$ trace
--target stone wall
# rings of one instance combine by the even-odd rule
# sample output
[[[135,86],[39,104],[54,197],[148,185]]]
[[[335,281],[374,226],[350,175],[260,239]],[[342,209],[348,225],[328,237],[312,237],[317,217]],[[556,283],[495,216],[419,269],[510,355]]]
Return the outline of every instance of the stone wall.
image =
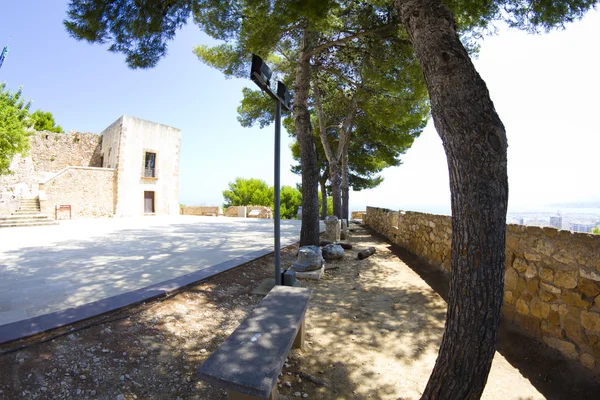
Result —
[[[69,167],[45,182],[40,184],[40,204],[42,212],[54,216],[56,205],[70,205],[72,209],[72,217],[101,217],[112,216],[114,212],[115,180],[115,169],[84,167]],[[58,218],[64,218],[65,214],[60,213]]]
[[[44,132],[33,132],[29,138],[30,149],[27,154],[14,156],[9,168],[10,174],[0,176],[0,214],[4,211],[12,211],[8,203],[14,199],[38,196],[37,182],[46,180],[59,171],[69,166],[82,166],[101,167],[101,136],[91,133],[81,133],[73,131],[69,133],[55,133],[42,131]]]
[[[222,216],[223,214],[221,207],[215,206],[181,206],[181,215],[186,215],[209,216]]]
[[[246,206],[246,218],[253,218],[268,219],[273,218],[272,211],[270,207],[262,206]],[[238,206],[229,206],[224,212],[224,216],[229,217],[239,217],[238,210]],[[256,213],[250,213],[253,211],[259,211]]]
[[[521,327],[531,335],[562,353],[565,357],[578,360],[588,368],[600,373],[600,235],[594,235],[547,228],[508,224],[506,235],[506,262],[503,316]],[[449,273],[451,245],[451,217],[445,216],[367,207],[366,225],[387,237],[390,241],[405,248],[433,266]]]
[[[350,219],[353,220],[362,220],[366,214],[366,211],[352,211],[351,214]]]
[[[101,152],[102,139],[100,135],[89,133],[81,133],[72,131],[68,133],[36,132],[30,138],[30,152],[33,162],[35,171],[52,172],[57,172],[69,166],[102,167]]]

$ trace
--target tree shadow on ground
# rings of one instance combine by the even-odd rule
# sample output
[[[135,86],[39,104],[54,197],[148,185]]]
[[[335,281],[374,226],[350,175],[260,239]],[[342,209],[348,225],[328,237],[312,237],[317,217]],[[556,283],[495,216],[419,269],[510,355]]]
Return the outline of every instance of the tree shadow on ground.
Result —
[[[600,380],[577,362],[565,359],[559,352],[551,349],[528,335],[516,325],[502,318],[500,323],[497,350],[515,368],[534,385],[536,389],[548,399],[600,399]],[[441,271],[429,265],[407,250],[399,246],[392,244],[387,248],[414,271],[447,302],[449,289],[449,276]],[[387,241],[383,236],[369,229],[371,234]]]

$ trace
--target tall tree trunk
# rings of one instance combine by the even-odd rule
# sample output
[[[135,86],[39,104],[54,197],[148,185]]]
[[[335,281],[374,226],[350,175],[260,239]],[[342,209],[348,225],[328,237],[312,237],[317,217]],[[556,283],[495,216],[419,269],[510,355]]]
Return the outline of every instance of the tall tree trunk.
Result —
[[[348,149],[350,140],[349,139],[346,141],[342,157],[342,180],[341,184],[342,190],[342,218],[349,222],[349,180],[348,153]]]
[[[329,165],[330,179],[332,190],[333,215],[334,215],[340,219],[342,218],[342,202],[341,183],[341,179],[339,165],[335,163],[330,162]],[[339,160],[335,160],[336,162]]]
[[[321,219],[324,220],[327,216],[327,207],[328,209],[327,198],[326,185],[327,179],[325,175],[321,180],[320,182],[321,192]]]
[[[314,76],[313,79],[313,88],[319,127],[319,134],[326,157],[328,161],[329,171],[329,178],[331,183],[332,189],[333,214],[341,219],[342,217],[341,181],[340,170],[340,158],[337,154],[338,152],[335,154],[328,140],[326,130],[326,120],[323,109],[318,79]],[[341,131],[340,136],[340,142],[338,146],[343,144],[345,142],[344,131]]]
[[[449,9],[439,0],[394,0],[423,70],[430,97],[433,119],[444,146],[447,157],[450,180],[453,223],[450,290],[445,330],[436,363],[423,395],[422,399],[479,399],[485,386],[494,354],[502,302],[505,259],[505,226],[508,195],[507,164],[507,141],[504,127],[495,110],[485,83],[475,69],[455,30],[455,22]]]
[[[311,49],[310,33],[305,28],[304,35],[304,46],[296,72],[296,78],[293,86],[295,95],[293,109],[293,114],[297,136],[299,142],[302,171],[302,220],[300,236],[300,246],[319,245],[319,218],[318,189],[319,169],[317,161],[317,152],[311,128],[310,114],[308,108],[308,100],[310,81],[310,57],[306,56]]]

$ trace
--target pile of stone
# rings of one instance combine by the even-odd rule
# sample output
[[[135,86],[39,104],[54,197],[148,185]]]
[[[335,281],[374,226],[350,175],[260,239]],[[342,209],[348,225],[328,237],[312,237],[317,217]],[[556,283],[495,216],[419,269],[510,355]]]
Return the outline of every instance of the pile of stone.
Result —
[[[302,278],[319,280],[326,269],[328,269],[325,260],[329,260],[342,259],[344,255],[344,247],[349,248],[353,247],[346,243],[337,243],[343,239],[347,239],[347,225],[346,220],[341,220],[334,216],[326,217],[325,223],[326,227],[325,236],[326,241],[321,246],[304,246],[299,249],[297,261],[292,265],[291,270],[296,271],[296,277],[302,279]]]
[[[299,248],[297,261],[291,266],[291,270],[296,271],[296,278],[303,278],[319,280],[324,272],[325,268],[324,258],[323,257],[321,248],[318,246],[304,246]]]

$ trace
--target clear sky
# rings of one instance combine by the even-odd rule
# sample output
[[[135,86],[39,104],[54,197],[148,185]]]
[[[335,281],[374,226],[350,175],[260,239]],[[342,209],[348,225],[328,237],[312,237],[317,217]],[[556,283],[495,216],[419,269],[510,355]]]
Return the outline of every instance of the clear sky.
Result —
[[[214,43],[193,24],[180,31],[170,46],[168,56],[152,70],[129,70],[122,55],[109,53],[104,45],[90,45],[70,38],[62,25],[66,12],[67,0],[0,0],[0,48],[10,40],[10,52],[0,72],[0,80],[13,90],[23,87],[24,96],[33,101],[32,108],[51,111],[64,129],[98,133],[122,115],[126,114],[179,128],[182,132],[180,175],[180,202],[190,205],[220,205],[223,201],[221,193],[236,177],[259,178],[273,184],[273,128],[242,128],[236,120],[242,87],[254,85],[248,80],[224,79],[221,73],[202,64],[191,51],[195,45]],[[510,193],[509,210],[533,209],[558,202],[600,201],[600,129],[597,117],[600,112],[600,55],[598,44],[600,36],[600,11],[590,11],[582,21],[568,25],[566,30],[536,36],[500,27],[498,35],[484,38],[476,67],[489,87],[492,99],[507,130]],[[377,189],[351,194],[351,210],[363,209],[366,205],[448,213],[450,200],[446,162],[441,142],[431,122],[403,158],[404,165],[384,171],[385,180]],[[293,162],[289,148],[290,140],[284,132],[282,140],[282,184],[295,185],[300,179],[288,169]]]

